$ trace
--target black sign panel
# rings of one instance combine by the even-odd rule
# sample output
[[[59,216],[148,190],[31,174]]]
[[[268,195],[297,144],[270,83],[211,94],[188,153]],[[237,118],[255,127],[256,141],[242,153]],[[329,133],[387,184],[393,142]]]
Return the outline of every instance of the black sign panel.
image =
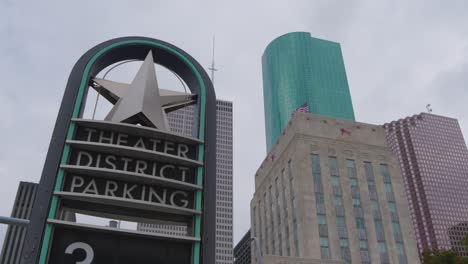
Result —
[[[78,263],[87,264],[106,264],[108,263],[117,264],[189,264],[191,256],[191,244],[171,241],[166,241],[137,237],[125,236],[121,234],[112,234],[108,233],[84,230],[76,230],[56,225],[55,232],[60,234],[60,236],[55,236],[53,241],[48,263],[65,264],[74,264]]]

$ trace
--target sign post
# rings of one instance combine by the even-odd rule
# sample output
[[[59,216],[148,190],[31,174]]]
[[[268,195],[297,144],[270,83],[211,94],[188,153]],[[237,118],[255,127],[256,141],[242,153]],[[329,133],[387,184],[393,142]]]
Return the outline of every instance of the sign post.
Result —
[[[56,123],[41,179],[23,249],[22,264],[71,263],[93,264],[98,263],[123,264],[170,263],[215,264],[216,131],[216,99],[212,84],[203,68],[189,55],[177,47],[159,40],[140,37],[126,37],[111,40],[98,45],[82,56],[73,69],[69,79]],[[175,236],[98,226],[75,222],[72,216],[76,213],[146,223],[177,223],[187,226],[189,231],[186,236]],[[140,60],[144,61],[131,84],[123,84],[97,78],[99,72],[111,65],[126,60]],[[170,132],[165,114],[188,105],[194,106],[194,127],[191,138]],[[83,119],[84,102],[89,86],[95,89],[114,106],[104,120]],[[190,88],[191,94],[185,94],[159,89],[154,69],[154,63],[164,66],[179,76]]]

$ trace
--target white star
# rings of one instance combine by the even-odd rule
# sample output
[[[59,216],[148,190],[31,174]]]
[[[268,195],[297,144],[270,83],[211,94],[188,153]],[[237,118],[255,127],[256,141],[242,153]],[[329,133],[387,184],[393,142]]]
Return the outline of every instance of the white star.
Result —
[[[96,78],[93,79],[94,85],[91,86],[110,102],[114,104],[114,106],[105,119],[109,121],[137,124],[153,127],[164,130],[169,130],[166,113],[170,112],[191,104],[195,103],[194,94],[189,94],[181,92],[159,89],[157,81],[152,52],[150,51],[141,66],[131,84],[122,83]]]

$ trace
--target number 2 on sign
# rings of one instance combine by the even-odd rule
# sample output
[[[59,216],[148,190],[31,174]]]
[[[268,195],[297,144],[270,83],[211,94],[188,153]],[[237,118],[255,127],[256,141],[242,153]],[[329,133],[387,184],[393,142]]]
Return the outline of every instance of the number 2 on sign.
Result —
[[[73,254],[73,252],[77,249],[81,249],[85,251],[86,255],[83,261],[77,261],[76,264],[91,264],[94,258],[94,252],[92,248],[89,244],[81,242],[76,242],[71,244],[66,248],[65,253],[68,254]]]

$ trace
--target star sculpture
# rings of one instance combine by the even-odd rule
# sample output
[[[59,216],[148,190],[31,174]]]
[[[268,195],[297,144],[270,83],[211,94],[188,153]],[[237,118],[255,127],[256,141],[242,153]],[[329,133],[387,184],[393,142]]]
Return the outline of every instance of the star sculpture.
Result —
[[[150,50],[133,80],[130,84],[116,82],[98,78],[93,78],[93,83],[92,87],[105,98],[114,105],[104,120],[115,122],[119,122],[135,124],[139,124],[164,130],[169,130],[167,118],[167,113],[171,112],[196,102],[194,94],[190,94],[168,90],[159,89],[156,76],[152,52]]]

